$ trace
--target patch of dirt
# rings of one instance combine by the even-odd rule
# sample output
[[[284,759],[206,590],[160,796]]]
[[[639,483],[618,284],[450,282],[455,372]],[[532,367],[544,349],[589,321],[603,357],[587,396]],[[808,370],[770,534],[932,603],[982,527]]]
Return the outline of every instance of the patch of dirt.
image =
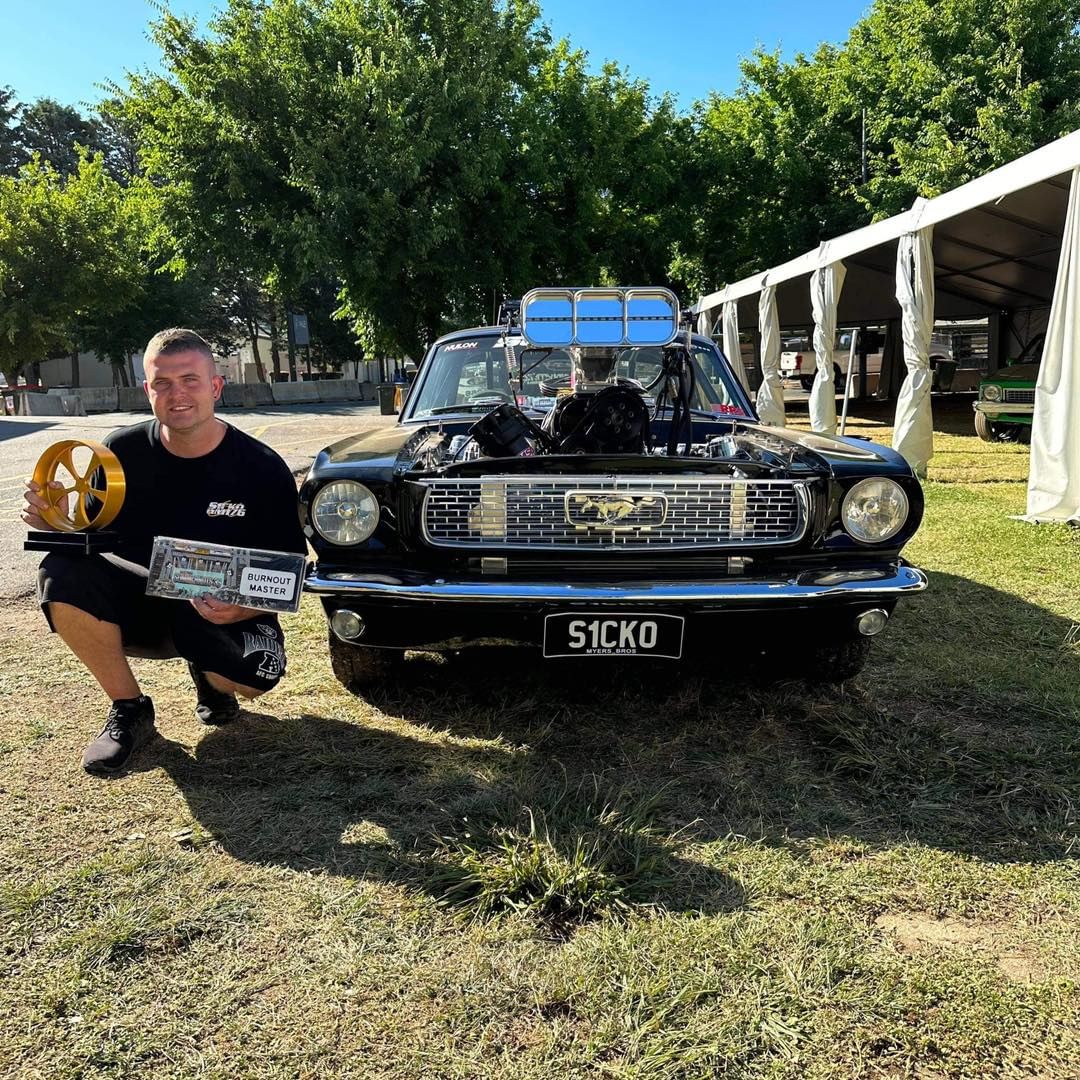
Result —
[[[966,947],[989,956],[1004,976],[1013,981],[1028,983],[1046,981],[1049,973],[1032,950],[1013,940],[1008,926],[1003,923],[950,918],[935,918],[930,913],[883,914],[874,921],[877,927],[893,935],[904,953],[915,954],[933,949]]]
[[[18,639],[30,636],[35,631],[47,633],[47,627],[34,594],[6,600],[0,608],[0,634],[7,635],[9,634]]]

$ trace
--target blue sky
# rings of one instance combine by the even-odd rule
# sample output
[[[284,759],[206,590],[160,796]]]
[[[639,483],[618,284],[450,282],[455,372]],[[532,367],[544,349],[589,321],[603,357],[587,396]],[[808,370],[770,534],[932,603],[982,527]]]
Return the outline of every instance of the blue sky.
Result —
[[[541,0],[544,17],[556,37],[566,37],[589,53],[593,66],[612,59],[649,82],[654,92],[672,91],[684,109],[713,90],[729,94],[738,83],[738,61],[759,45],[769,50],[779,48],[788,60],[798,52],[812,52],[822,40],[842,44],[851,26],[869,9],[869,0],[759,0],[755,3],[706,0]],[[148,0],[0,0],[0,86],[10,85],[21,102],[48,95],[66,104],[94,103],[104,95],[96,85],[111,80],[122,82],[126,70],[157,66],[158,53],[147,37],[147,25],[156,13]],[[171,0],[169,5],[175,13],[194,15],[204,22],[224,0]]]

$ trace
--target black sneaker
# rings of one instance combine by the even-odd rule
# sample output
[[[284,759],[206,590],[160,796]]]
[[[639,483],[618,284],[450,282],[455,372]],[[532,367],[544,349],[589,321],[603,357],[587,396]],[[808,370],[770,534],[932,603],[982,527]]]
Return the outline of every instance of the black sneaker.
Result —
[[[114,775],[122,771],[133,753],[152,739],[156,732],[154,725],[154,707],[150,698],[144,695],[136,698],[115,701],[109,711],[103,728],[99,736],[86,747],[83,757],[83,767],[87,772],[97,775]]]
[[[232,694],[221,691],[212,686],[205,675],[189,662],[188,669],[197,690],[198,705],[195,710],[196,716],[206,725],[220,725],[229,723],[239,716],[240,708],[236,697]]]

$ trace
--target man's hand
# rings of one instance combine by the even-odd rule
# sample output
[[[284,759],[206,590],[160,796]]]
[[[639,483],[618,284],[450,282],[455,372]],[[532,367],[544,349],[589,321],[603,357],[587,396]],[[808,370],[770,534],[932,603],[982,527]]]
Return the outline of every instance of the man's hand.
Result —
[[[206,620],[217,625],[225,625],[252,618],[260,613],[255,609],[226,603],[216,599],[207,593],[201,597],[192,599],[191,602],[196,611]]]
[[[25,481],[24,504],[20,517],[31,529],[45,531],[57,531],[54,527],[46,522],[40,515],[40,511],[47,509],[50,505],[43,493],[42,487],[32,479]],[[64,485],[58,481],[52,481],[49,485],[50,489],[63,489]],[[67,509],[66,505],[61,505],[60,509],[66,513]]]

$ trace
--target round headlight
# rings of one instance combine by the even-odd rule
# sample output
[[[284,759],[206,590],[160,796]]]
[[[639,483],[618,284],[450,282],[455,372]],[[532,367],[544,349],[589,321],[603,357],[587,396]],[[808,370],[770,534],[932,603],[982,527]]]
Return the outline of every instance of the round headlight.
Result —
[[[841,512],[844,527],[853,538],[866,543],[880,543],[888,540],[897,534],[906,522],[909,511],[909,502],[904,490],[894,481],[884,478],[868,478],[858,482],[849,490],[843,500]]]
[[[371,491],[363,485],[354,481],[338,480],[325,485],[316,495],[311,505],[311,520],[318,533],[329,542],[338,545],[355,545],[367,540],[375,530],[379,519],[379,509],[377,501]]]
[[[981,395],[984,400],[995,402],[1000,401],[1002,396],[1002,389],[999,385],[993,384],[989,384],[981,388]]]

